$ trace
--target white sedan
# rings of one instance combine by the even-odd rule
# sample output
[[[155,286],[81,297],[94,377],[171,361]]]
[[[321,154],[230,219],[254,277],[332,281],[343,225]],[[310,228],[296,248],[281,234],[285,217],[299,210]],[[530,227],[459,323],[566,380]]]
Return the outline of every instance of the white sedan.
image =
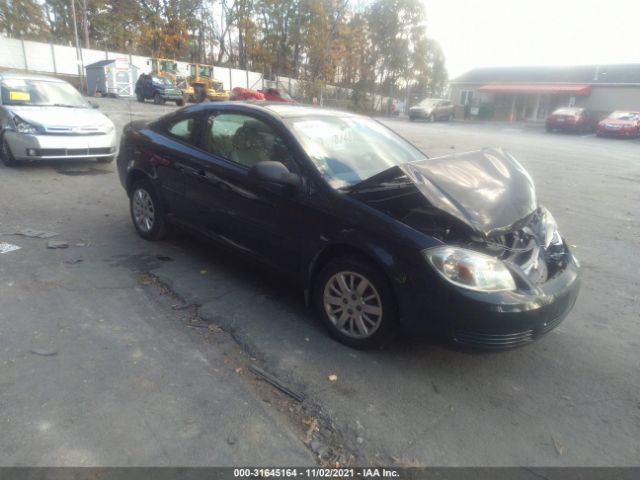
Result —
[[[13,166],[22,161],[73,159],[95,159],[99,162],[106,163],[112,162],[117,154],[117,144],[115,126],[111,120],[91,106],[72,85],[65,81],[50,77],[12,73],[1,73],[0,78],[0,159],[6,166]]]

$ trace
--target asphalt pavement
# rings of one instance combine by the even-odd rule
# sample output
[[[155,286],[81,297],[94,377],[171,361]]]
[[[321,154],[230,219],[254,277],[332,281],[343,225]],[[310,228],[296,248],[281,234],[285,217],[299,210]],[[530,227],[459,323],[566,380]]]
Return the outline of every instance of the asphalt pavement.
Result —
[[[431,155],[442,155],[489,146],[501,146],[516,156],[533,176],[541,203],[549,207],[584,268],[581,295],[571,315],[555,330],[535,344],[508,352],[488,353],[455,349],[424,338],[401,338],[382,351],[356,352],[329,339],[295,287],[242,257],[181,234],[165,242],[149,243],[137,238],[129,219],[126,195],[118,183],[114,165],[76,163],[34,164],[14,169],[0,168],[0,240],[23,247],[0,256],[0,465],[150,465],[311,464],[329,449],[340,450],[351,463],[408,466],[636,466],[640,457],[639,253],[640,142],[558,134],[523,125],[444,123],[414,123],[395,118],[384,122]],[[101,98],[101,109],[112,117],[119,129],[130,119],[153,118],[174,108]],[[269,392],[246,371],[249,364],[258,365],[305,399],[300,406]],[[47,240],[7,234],[26,228],[57,232],[70,248],[59,250],[46,249]]]

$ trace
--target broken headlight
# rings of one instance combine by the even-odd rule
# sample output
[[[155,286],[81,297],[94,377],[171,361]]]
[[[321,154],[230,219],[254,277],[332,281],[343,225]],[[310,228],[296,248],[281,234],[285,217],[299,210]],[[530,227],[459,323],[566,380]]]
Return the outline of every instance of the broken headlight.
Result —
[[[423,251],[424,256],[443,278],[458,286],[472,290],[490,292],[516,290],[516,285],[511,273],[502,261],[487,255],[466,249],[448,246],[440,246]]]
[[[540,223],[541,229],[541,238],[544,239],[544,247],[548,249],[550,245],[562,245],[562,240],[558,231],[557,223],[551,213],[546,208],[542,207],[542,214]]]
[[[39,131],[38,127],[29,123],[25,121],[21,118],[19,116],[15,115],[13,119],[16,126],[16,131],[20,133],[27,134],[33,134]]]

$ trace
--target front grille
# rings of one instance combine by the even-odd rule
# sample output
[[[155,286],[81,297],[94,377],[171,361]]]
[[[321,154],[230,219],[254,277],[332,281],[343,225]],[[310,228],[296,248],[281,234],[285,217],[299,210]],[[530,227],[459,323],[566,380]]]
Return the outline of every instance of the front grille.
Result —
[[[105,147],[101,148],[94,148],[72,149],[33,149],[29,156],[50,157],[60,157],[81,156],[104,155],[114,153],[115,149],[112,147]]]
[[[539,334],[543,334],[549,332],[560,324],[564,317],[563,316],[559,316],[542,325]]]
[[[47,133],[53,135],[72,135],[76,136],[81,135],[101,135],[105,134],[105,129],[102,127],[85,126],[81,127],[62,127],[50,126],[45,128]]]
[[[455,342],[473,347],[488,349],[505,349],[518,347],[526,344],[556,328],[564,319],[564,315],[560,315],[532,329],[513,333],[493,334],[489,334],[466,330],[458,329],[454,329],[453,338]]]
[[[532,342],[534,338],[534,330],[528,330],[516,333],[502,334],[486,334],[477,332],[462,330],[454,330],[454,341],[466,345],[483,348],[490,348],[501,349],[517,347]]]

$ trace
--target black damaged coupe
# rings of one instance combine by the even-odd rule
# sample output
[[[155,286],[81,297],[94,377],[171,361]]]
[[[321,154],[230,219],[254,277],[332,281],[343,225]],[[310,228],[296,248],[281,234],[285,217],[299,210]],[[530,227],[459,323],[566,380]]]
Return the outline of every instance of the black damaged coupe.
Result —
[[[538,203],[531,177],[511,155],[496,148],[432,159],[377,121],[350,113],[282,104],[208,103],[184,108],[150,123],[133,122],[125,127],[117,164],[120,178],[129,197],[132,221],[142,238],[157,241],[166,235],[169,224],[183,227],[269,263],[289,274],[305,293],[330,332],[337,340],[356,348],[371,348],[386,342],[398,328],[441,331],[454,341],[478,347],[505,348],[526,344],[557,326],[573,307],[579,291],[580,265],[559,233],[552,214]]]

